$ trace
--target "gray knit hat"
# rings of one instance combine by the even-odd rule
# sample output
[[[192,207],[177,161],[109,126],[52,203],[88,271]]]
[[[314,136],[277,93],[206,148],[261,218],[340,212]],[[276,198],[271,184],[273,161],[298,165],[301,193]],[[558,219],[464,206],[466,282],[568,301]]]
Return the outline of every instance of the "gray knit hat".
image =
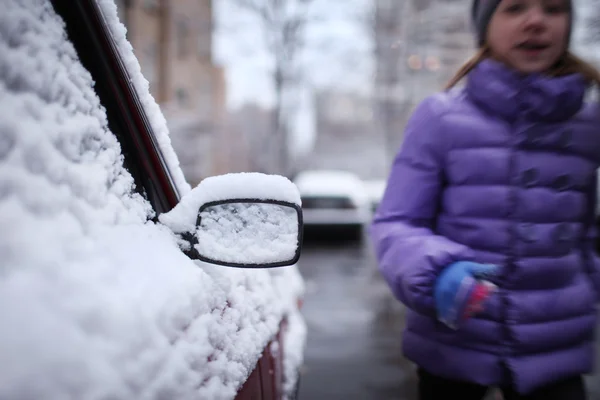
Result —
[[[477,43],[480,47],[484,44],[486,37],[488,25],[496,9],[502,0],[473,0],[471,12],[474,27],[477,37]],[[572,0],[568,2],[571,9],[571,22],[573,19],[573,13]],[[569,33],[569,41],[570,37],[571,33]]]

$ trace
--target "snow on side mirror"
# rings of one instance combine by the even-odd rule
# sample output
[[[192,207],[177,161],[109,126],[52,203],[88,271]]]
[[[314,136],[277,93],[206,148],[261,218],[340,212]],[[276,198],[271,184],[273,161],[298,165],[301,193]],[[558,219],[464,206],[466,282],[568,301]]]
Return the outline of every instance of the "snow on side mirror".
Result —
[[[296,263],[300,255],[300,245],[302,228],[301,223],[301,210],[297,204],[270,200],[264,200],[242,199],[204,204],[199,211],[196,236],[197,242],[194,247],[200,260],[215,264],[246,267],[251,266],[274,267],[289,265]]]
[[[185,195],[177,206],[169,212],[159,216],[159,220],[179,236],[181,249],[191,258],[214,264],[236,267],[251,268],[267,268],[291,265],[297,262],[300,256],[303,227],[299,193],[295,185],[286,178],[281,176],[255,173],[239,173],[207,178],[189,193]]]

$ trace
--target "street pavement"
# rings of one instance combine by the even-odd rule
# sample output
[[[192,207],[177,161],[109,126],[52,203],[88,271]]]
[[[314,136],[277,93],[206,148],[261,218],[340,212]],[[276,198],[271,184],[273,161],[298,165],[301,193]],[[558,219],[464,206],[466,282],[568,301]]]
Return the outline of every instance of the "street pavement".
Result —
[[[400,345],[404,321],[404,307],[395,300],[378,273],[372,252],[367,242],[319,242],[309,241],[305,245],[299,264],[300,270],[306,280],[307,292],[303,308],[308,328],[307,346],[305,354],[305,364],[301,374],[299,400],[341,399],[348,400],[416,400],[415,366],[402,357]],[[589,400],[600,400],[600,378],[598,374],[588,378]]]

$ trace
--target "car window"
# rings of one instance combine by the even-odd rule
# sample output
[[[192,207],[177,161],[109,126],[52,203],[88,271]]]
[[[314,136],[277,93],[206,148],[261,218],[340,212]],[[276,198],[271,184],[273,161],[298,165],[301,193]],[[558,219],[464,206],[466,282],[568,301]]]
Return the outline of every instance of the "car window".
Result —
[[[95,90],[106,111],[109,128],[119,141],[124,159],[124,165],[135,179],[135,189],[148,200],[157,214],[169,211],[179,200],[179,195],[162,154],[159,149],[147,116],[133,87],[99,7],[95,0],[83,0],[72,4],[57,0],[52,2],[55,10],[65,22],[68,36],[76,51],[82,64],[90,73],[95,83]]]

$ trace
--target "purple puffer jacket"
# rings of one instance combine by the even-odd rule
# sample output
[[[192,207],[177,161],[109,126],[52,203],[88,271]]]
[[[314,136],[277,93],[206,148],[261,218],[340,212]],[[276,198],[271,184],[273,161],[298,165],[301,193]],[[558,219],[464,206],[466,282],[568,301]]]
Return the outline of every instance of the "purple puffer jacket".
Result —
[[[512,385],[522,394],[555,380],[592,371],[593,367],[597,293],[599,287],[600,263],[591,249],[594,234],[590,228],[594,212],[597,168],[600,163],[600,107],[583,102],[586,86],[581,77],[575,75],[553,79],[536,75],[519,75],[496,61],[484,60],[470,74],[465,88],[430,96],[418,106],[406,129],[403,145],[394,163],[385,193],[370,231],[375,246],[381,271],[397,298],[409,308],[403,342],[404,356],[430,372],[451,379],[464,380],[486,385]],[[432,291],[435,280],[442,268],[460,259],[501,265],[501,273],[493,281],[501,289],[489,299],[485,311],[454,332],[437,321]]]

